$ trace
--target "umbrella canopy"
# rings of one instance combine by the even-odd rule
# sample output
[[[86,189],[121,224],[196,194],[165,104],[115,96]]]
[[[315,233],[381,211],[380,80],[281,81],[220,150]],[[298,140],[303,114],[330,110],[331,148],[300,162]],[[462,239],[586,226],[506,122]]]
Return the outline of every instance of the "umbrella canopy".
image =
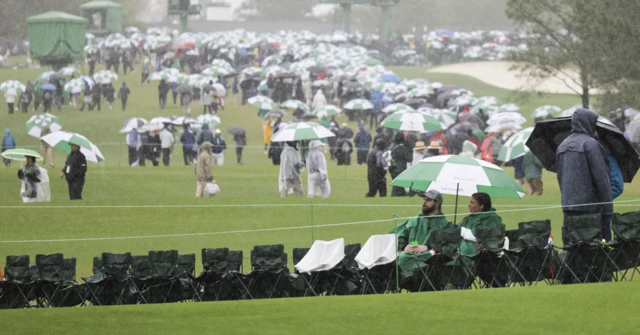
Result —
[[[477,98],[475,106],[476,105],[493,106],[497,105],[501,105],[502,103],[499,99],[493,96],[482,96],[484,97]]]
[[[22,94],[26,89],[26,88],[27,87],[18,81],[14,80],[10,80],[0,84],[0,91],[4,92],[7,95],[13,95],[18,96]]]
[[[401,78],[397,75],[394,73],[385,73],[380,76],[380,79],[385,82],[390,82],[397,83],[401,82]]]
[[[85,86],[85,81],[79,78],[78,78],[71,80],[67,83],[64,86],[64,90],[72,94],[77,94],[83,91],[83,90]]]
[[[404,112],[415,111],[413,108],[405,104],[401,103],[395,103],[387,106],[382,110],[385,113],[389,113]]]
[[[209,124],[213,129],[213,127],[217,127],[221,123],[221,119],[217,116],[210,114],[205,114],[198,116],[196,119],[196,121],[202,124]]]
[[[503,145],[500,151],[498,158],[499,161],[506,162],[510,161],[516,158],[524,156],[529,150],[525,143],[530,136],[534,128],[533,127],[529,127],[522,130],[509,138]]]
[[[319,108],[314,111],[313,114],[319,118],[333,116],[341,113],[342,111],[343,110],[338,107],[333,105],[326,105],[324,106]]]
[[[542,118],[558,113],[562,110],[561,108],[557,106],[556,106],[547,105],[536,108],[536,110],[531,115],[531,117],[538,118]]]
[[[393,180],[392,185],[423,191],[436,190],[444,194],[448,194],[469,196],[478,192],[484,192],[495,198],[522,198],[525,194],[524,190],[503,170],[498,166],[482,160],[464,156],[450,155],[443,155],[423,159],[403,172]]]
[[[293,109],[297,109],[299,108],[306,112],[310,110],[309,106],[305,103],[301,101],[297,100],[287,100],[280,105],[281,107]]]
[[[265,119],[274,117],[275,118],[280,118],[289,116],[290,115],[286,112],[282,110],[271,110],[268,112],[263,116]]]
[[[364,110],[373,109],[373,105],[370,101],[363,99],[353,99],[343,106],[344,109],[355,110]]]
[[[627,124],[625,132],[626,132],[629,137],[629,140],[633,143],[640,143],[640,118],[634,120],[628,124]]]
[[[331,83],[327,80],[317,80],[312,83],[312,86],[317,87],[329,86],[330,84]]]
[[[432,116],[425,113],[414,111],[408,111],[404,112],[397,112],[384,119],[381,125],[383,127],[405,131],[411,131],[424,132],[432,130],[441,130],[445,127]]]
[[[510,104],[505,104],[501,105],[498,112],[501,113],[509,113],[513,112],[514,113],[519,111],[520,109],[520,107],[519,106],[515,104],[509,103]]]
[[[38,152],[32,150],[19,148],[14,148],[16,149],[9,149],[1,153],[1,156],[8,159],[19,161],[26,161],[26,156],[31,156],[36,158],[36,160],[42,160],[42,158]]]
[[[93,78],[97,83],[106,84],[111,83],[118,80],[118,76],[114,73],[110,71],[106,70],[102,70],[94,74]]]
[[[518,126],[526,123],[526,119],[520,114],[516,112],[507,112],[503,113],[499,113],[494,115],[488,119],[487,124],[494,127],[513,126]]]
[[[44,130],[48,128],[53,132],[61,131],[62,127],[60,121],[60,120],[57,116],[47,113],[32,116],[25,124],[26,130],[30,136],[40,138]]]
[[[421,109],[422,112],[430,115],[434,117],[438,121],[442,124],[446,126],[447,128],[450,127],[456,123],[457,113],[453,111],[446,109],[427,109],[423,110]]]
[[[249,98],[247,101],[251,104],[251,105],[259,108],[265,110],[273,110],[277,108],[277,104],[271,99],[268,97],[260,95]]]
[[[74,67],[70,66],[68,67],[64,67],[57,72],[63,76],[80,75],[80,71]]]
[[[463,95],[449,101],[449,106],[460,107],[462,107],[468,105],[470,106],[475,104],[477,100],[473,97],[468,95]]]
[[[330,130],[316,123],[310,122],[300,122],[291,124],[283,128],[271,137],[271,141],[276,142],[299,141],[326,138],[336,136]]]
[[[87,161],[98,162],[104,161],[104,157],[97,146],[96,146],[84,136],[79,134],[63,131],[57,131],[44,136],[41,139],[53,147],[68,154],[71,152],[71,148],[70,144],[75,144],[79,146]]]
[[[142,118],[135,117],[127,120],[123,123],[123,127],[121,128],[120,133],[127,133],[133,130],[140,128],[149,122],[146,119]]]
[[[150,75],[149,80],[154,81],[159,81],[164,80],[168,82],[175,82],[178,80],[177,76],[172,74],[168,72],[157,72]]]
[[[46,83],[41,86],[41,88],[45,91],[54,91],[56,90],[56,86],[54,84],[48,83]]]
[[[560,117],[549,119],[538,122],[526,143],[528,147],[536,156],[547,170],[556,172],[556,151],[560,144],[570,135],[572,130],[571,121],[572,117]],[[618,163],[622,173],[624,181],[628,183],[632,182],[635,175],[640,166],[640,156],[625,137],[623,133],[615,126],[598,120],[596,126],[596,131],[599,137],[609,148],[611,153]]]
[[[237,126],[233,126],[229,128],[228,129],[228,133],[232,135],[241,134],[246,133],[246,131],[243,127]]]

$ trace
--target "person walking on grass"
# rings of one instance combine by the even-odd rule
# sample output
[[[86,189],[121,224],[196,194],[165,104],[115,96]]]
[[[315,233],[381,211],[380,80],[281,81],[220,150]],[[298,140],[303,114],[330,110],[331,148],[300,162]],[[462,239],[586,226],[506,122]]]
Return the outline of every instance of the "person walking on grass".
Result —
[[[71,152],[68,156],[64,167],[60,176],[66,178],[68,185],[70,200],[82,200],[82,194],[85,181],[85,177],[87,170],[87,165],[85,156],[82,153],[78,145],[71,143]]]
[[[196,197],[199,198],[203,196],[204,191],[206,184],[214,181],[212,170],[212,161],[211,152],[212,144],[209,142],[203,142],[198,150],[198,155],[196,164],[195,168],[196,174]]]
[[[281,154],[280,159],[279,188],[281,198],[286,198],[288,194],[293,193],[299,197],[303,197],[301,179],[300,173],[304,165],[300,158],[300,154],[297,149],[297,144],[294,142],[286,142],[285,147]]]
[[[118,98],[120,98],[122,103],[122,111],[125,112],[128,99],[128,98],[131,92],[129,88],[124,81],[123,83],[119,90],[118,94]]]
[[[169,129],[170,125],[166,124],[160,133],[160,137],[162,153],[162,158],[164,166],[170,166],[170,159],[173,149],[175,143],[175,139],[172,133]]]

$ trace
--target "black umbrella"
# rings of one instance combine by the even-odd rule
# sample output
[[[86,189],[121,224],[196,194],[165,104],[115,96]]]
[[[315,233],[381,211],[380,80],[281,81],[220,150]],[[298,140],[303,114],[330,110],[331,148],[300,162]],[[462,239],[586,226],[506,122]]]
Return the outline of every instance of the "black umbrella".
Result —
[[[571,123],[572,116],[543,120],[538,122],[526,143],[527,147],[533,152],[547,170],[556,172],[556,151],[559,146],[571,133],[572,128]],[[597,121],[596,130],[599,139],[606,144],[609,150],[618,163],[622,173],[624,181],[628,183],[632,182],[635,175],[640,166],[640,155],[635,150],[620,130],[614,125],[600,121]]]
[[[243,128],[239,126],[233,126],[229,128],[228,129],[228,133],[232,134],[233,135],[246,133],[246,130]]]

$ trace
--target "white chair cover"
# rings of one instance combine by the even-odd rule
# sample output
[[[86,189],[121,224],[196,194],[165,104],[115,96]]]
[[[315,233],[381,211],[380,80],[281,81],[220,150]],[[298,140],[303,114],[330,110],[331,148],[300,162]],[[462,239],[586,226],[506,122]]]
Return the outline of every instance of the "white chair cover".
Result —
[[[360,269],[364,269],[366,268],[370,269],[376,266],[390,263],[396,260],[397,254],[397,236],[394,234],[387,234],[383,235],[374,235],[370,237],[356,257],[354,258],[358,264]]]
[[[330,241],[325,241],[319,240],[315,241],[305,256],[295,267],[300,273],[307,273],[325,271],[333,268],[344,259],[345,255],[344,250],[344,237]]]

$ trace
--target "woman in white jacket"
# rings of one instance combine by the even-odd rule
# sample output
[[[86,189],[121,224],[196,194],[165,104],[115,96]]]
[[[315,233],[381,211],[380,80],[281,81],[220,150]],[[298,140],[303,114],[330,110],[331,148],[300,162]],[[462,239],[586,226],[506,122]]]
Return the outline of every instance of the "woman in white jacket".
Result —
[[[328,198],[331,191],[328,176],[327,166],[325,157],[320,148],[325,145],[320,140],[314,140],[310,142],[309,147],[310,151],[307,157],[308,179],[308,198],[313,198],[317,193],[322,195],[323,198]]]

